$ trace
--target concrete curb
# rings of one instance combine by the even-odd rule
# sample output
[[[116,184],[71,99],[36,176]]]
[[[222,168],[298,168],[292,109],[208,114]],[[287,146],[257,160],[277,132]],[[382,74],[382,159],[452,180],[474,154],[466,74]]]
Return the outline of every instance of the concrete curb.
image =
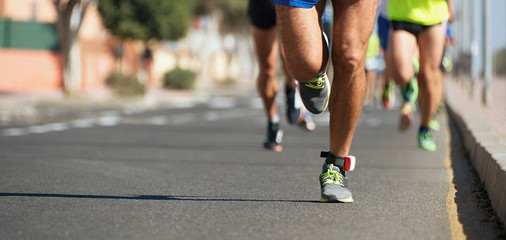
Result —
[[[448,112],[451,118],[455,123],[460,134],[463,140],[464,146],[469,154],[469,158],[483,183],[484,183],[493,207],[501,221],[506,222],[506,139],[495,131],[477,115],[471,111],[466,111],[465,107],[461,106],[452,100],[451,92],[447,94],[446,103]]]

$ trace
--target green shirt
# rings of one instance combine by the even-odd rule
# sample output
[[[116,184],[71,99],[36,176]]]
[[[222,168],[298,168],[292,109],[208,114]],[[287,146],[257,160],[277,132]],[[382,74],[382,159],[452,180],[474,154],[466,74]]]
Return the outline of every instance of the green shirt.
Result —
[[[370,35],[369,41],[367,46],[366,55],[366,59],[373,58],[374,58],[379,54],[380,50],[380,43],[378,35],[374,33]]]
[[[449,16],[447,3],[446,0],[388,0],[388,12],[390,20],[411,22],[427,26],[438,24],[448,19]]]

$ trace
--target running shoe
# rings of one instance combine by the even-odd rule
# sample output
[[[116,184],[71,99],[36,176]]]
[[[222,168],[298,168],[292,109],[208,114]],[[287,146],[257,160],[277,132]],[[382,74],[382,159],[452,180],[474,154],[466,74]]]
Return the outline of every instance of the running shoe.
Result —
[[[390,81],[385,87],[383,91],[382,98],[383,108],[386,110],[391,110],[395,102],[395,96],[394,92],[395,88],[395,83],[392,81]]]
[[[287,108],[286,109],[287,119],[290,124],[295,124],[299,118],[301,114],[301,105],[298,101],[296,93],[297,93],[296,87],[286,86],[285,87],[285,92]]]
[[[321,189],[321,202],[353,202],[351,191],[347,187],[348,183],[346,175],[345,177],[344,164],[345,160],[341,158],[335,156],[329,152],[321,152],[321,156],[326,158],[325,162],[322,168],[322,172],[319,177]]]
[[[440,129],[440,125],[438,121],[434,118],[429,122],[429,127],[431,130],[438,131]]]
[[[301,109],[301,114],[299,118],[296,123],[301,129],[305,131],[310,132],[314,131],[316,129],[316,125],[312,118],[312,117],[311,113],[308,112],[303,109]]]
[[[420,131],[418,137],[418,144],[419,148],[424,149],[430,151],[435,151],[436,149],[436,144],[431,135],[429,131]]]
[[[416,100],[418,95],[418,86],[417,82],[418,68],[416,63],[415,66],[415,75],[410,81],[407,85],[400,87],[401,95],[403,99],[403,105],[401,108],[401,117],[399,123],[399,127],[401,131],[408,129],[411,125],[413,121],[413,111],[415,111],[416,104]],[[415,62],[418,63],[418,61]]]
[[[414,104],[408,102],[408,103],[403,104],[403,105],[401,108],[401,116],[399,122],[399,128],[401,131],[405,131],[406,130],[412,125],[413,121],[413,112]]]
[[[328,78],[326,73],[322,73],[308,82],[301,82],[299,85],[299,90],[302,101],[307,110],[314,114],[318,114],[326,110],[328,103],[330,95],[330,86]]]
[[[265,149],[269,149],[278,152],[282,151],[282,147],[281,144],[283,135],[283,131],[279,128],[279,123],[273,123],[269,121],[267,131],[267,135],[266,139],[263,144],[264,148]]]
[[[287,119],[290,124],[295,124],[301,128],[302,130],[310,132],[315,130],[316,126],[312,118],[311,114],[302,107],[302,103],[300,98],[297,92],[297,88],[295,87],[285,86],[285,91],[287,107],[286,113],[287,115]]]
[[[418,88],[417,79],[419,71],[419,63],[418,59],[414,58],[412,59],[413,63],[415,72],[413,77],[408,84],[402,87],[401,88],[401,95],[403,98],[404,102],[408,102],[415,103],[418,95]]]
[[[400,88],[402,97],[404,102],[409,102],[414,104],[416,101],[418,94],[418,86],[416,77],[413,77],[407,85],[403,86]]]

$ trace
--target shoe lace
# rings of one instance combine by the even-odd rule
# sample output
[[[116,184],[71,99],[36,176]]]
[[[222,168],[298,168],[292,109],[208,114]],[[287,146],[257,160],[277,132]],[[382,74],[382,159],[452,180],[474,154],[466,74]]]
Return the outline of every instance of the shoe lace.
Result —
[[[304,85],[310,88],[317,89],[321,89],[325,86],[323,86],[324,76],[320,76],[322,77],[317,77],[305,83]]]
[[[421,133],[420,135],[420,139],[422,143],[426,143],[432,141],[432,138],[429,132],[425,132],[427,133]]]
[[[327,168],[327,172],[322,173],[321,176],[322,183],[325,184],[329,183],[338,184],[342,186],[344,186],[343,181],[344,176],[338,171],[333,169],[334,165],[332,164],[330,164],[328,170]]]

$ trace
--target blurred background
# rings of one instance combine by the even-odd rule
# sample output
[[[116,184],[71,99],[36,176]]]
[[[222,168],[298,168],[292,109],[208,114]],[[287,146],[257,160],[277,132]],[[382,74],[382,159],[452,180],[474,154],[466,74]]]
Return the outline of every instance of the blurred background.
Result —
[[[245,14],[247,1],[215,0],[128,0],[124,1],[106,0],[55,0],[0,0],[0,92],[35,92],[61,90],[68,95],[76,95],[111,87],[121,94],[143,94],[146,88],[168,86],[181,89],[204,88],[210,85],[250,82],[253,69],[252,49],[247,19]]]
[[[234,0],[40,0],[0,0],[0,93],[21,92],[26,93],[60,91],[68,96],[77,96],[96,91],[111,91],[120,95],[142,95],[151,89],[205,89],[217,86],[250,86],[253,90],[256,69],[249,23],[246,13],[247,1]],[[450,26],[453,40],[447,52],[453,61],[452,74],[472,86],[481,82],[485,93],[493,79],[503,79],[506,72],[506,2],[502,0],[455,0],[455,20]]]

